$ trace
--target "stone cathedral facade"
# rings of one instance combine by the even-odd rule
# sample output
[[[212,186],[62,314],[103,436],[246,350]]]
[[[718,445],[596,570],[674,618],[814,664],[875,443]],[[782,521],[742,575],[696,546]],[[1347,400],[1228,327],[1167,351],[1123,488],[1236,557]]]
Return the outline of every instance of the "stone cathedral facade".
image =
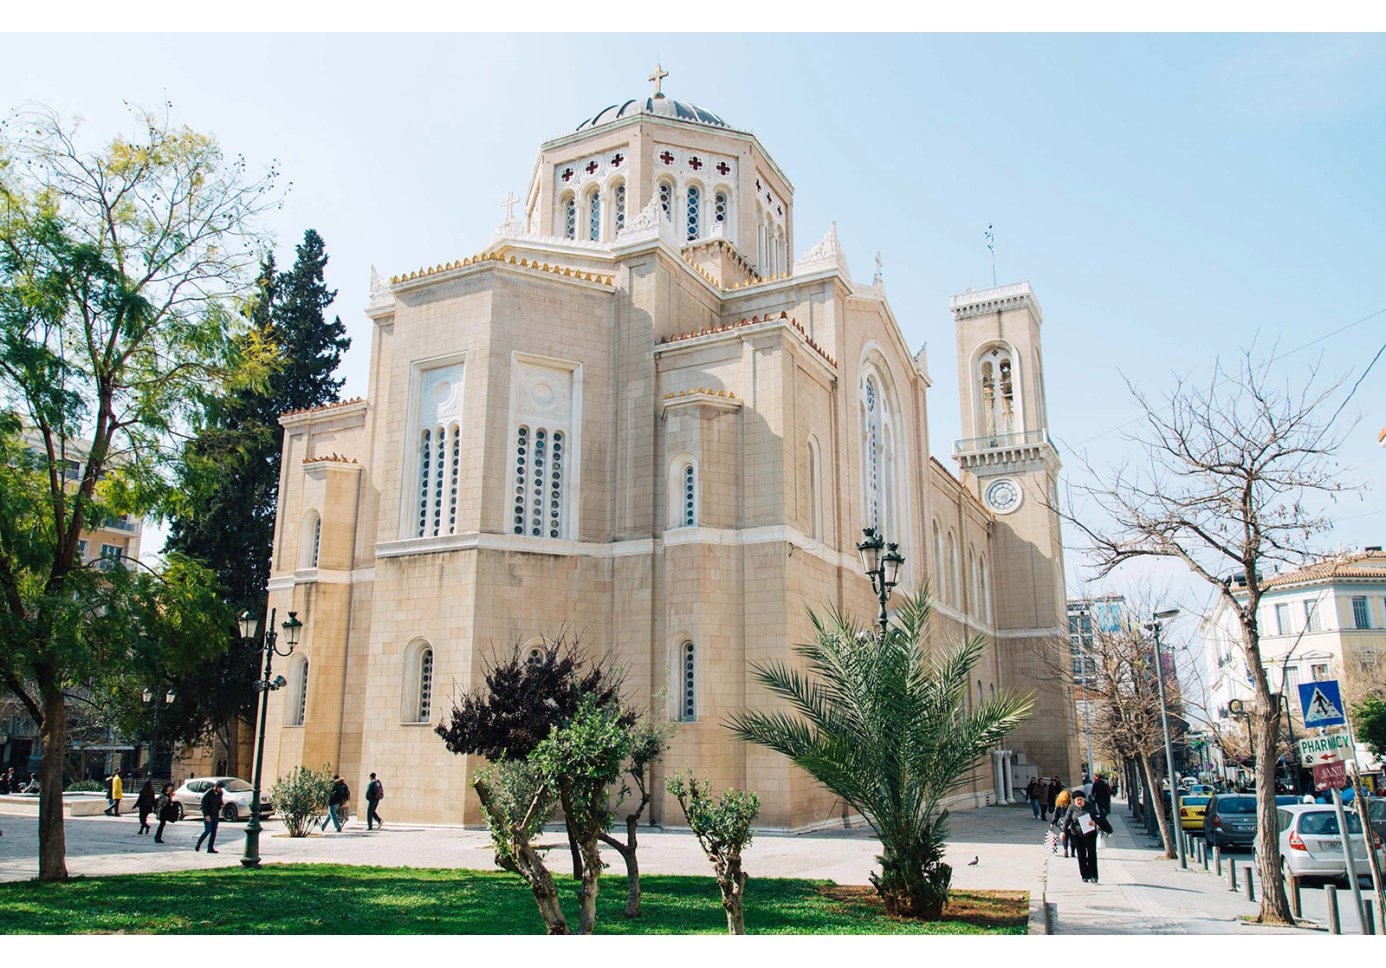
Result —
[[[751,676],[753,663],[787,659],[812,634],[806,610],[835,605],[871,623],[876,605],[854,545],[874,525],[905,554],[901,590],[929,583],[937,598],[935,636],[946,642],[980,632],[992,640],[969,703],[1007,686],[1036,692],[1035,716],[955,791],[954,808],[1016,799],[1028,771],[1075,777],[1079,762],[1068,686],[1051,670],[1065,659],[1065,595],[1059,522],[1050,509],[1059,463],[1047,433],[1040,307],[1027,282],[965,293],[951,299],[964,427],[952,449],[958,475],[931,457],[928,359],[905,344],[878,271],[871,284],[854,280],[832,227],[816,243],[796,249],[793,184],[755,136],[696,106],[658,93],[609,107],[541,147],[525,197],[479,254],[373,281],[367,313],[374,324],[368,398],[287,415],[269,602],[281,619],[293,608],[305,625],[299,650],[278,668],[289,682],[269,702],[265,781],[299,764],[333,766],[360,793],[371,770],[385,779],[391,820],[481,823],[470,780],[477,763],[449,753],[434,732],[455,690],[478,684],[489,658],[569,630],[623,667],[630,699],[666,698],[662,712],[679,724],[665,769],[692,767],[723,786],[755,789],[765,827],[798,830],[842,822],[844,805],[777,754],[735,741],[723,724],[734,711],[775,703]],[[677,825],[683,818],[657,778],[652,820]]]

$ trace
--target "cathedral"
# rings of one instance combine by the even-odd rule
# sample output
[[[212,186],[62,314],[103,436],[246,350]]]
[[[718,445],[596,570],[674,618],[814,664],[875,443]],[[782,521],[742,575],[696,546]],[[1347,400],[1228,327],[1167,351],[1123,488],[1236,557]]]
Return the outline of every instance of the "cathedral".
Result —
[[[1047,431],[1040,307],[1028,282],[952,296],[963,425],[948,467],[931,457],[928,357],[906,345],[878,269],[871,283],[854,280],[833,226],[812,244],[796,248],[793,183],[756,137],[697,105],[666,96],[658,69],[653,94],[611,105],[540,147],[528,187],[480,253],[372,280],[367,313],[373,324],[368,397],[286,415],[269,602],[281,621],[291,609],[305,625],[297,651],[278,667],[288,685],[270,694],[264,783],[300,764],[339,770],[358,791],[371,771],[383,777],[392,821],[483,823],[470,783],[479,762],[450,754],[432,728],[449,714],[454,693],[478,685],[491,659],[569,631],[624,670],[627,698],[668,716],[678,729],[661,772],[690,767],[723,787],[755,790],[764,827],[799,831],[843,823],[845,805],[778,754],[737,741],[723,723],[737,711],[778,705],[752,675],[755,663],[796,660],[795,647],[812,637],[808,609],[842,608],[869,626],[878,607],[855,546],[872,527],[904,554],[897,594],[928,584],[935,596],[934,641],[984,635],[990,644],[967,700],[978,703],[1002,687],[1034,692],[1035,712],[949,799],[953,809],[1016,801],[1035,772],[1075,779],[1079,766],[1071,691],[1059,672],[1067,647],[1061,536],[1054,498],[1059,461]],[[678,826],[684,820],[657,773],[651,820]]]

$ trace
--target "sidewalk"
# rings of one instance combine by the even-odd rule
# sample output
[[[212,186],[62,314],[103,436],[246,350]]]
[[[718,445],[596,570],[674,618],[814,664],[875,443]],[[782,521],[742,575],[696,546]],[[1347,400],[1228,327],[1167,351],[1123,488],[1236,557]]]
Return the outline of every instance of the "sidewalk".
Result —
[[[1241,916],[1256,916],[1260,906],[1246,900],[1245,893],[1228,891],[1226,882],[1191,862],[1189,871],[1182,870],[1176,861],[1169,861],[1133,823],[1128,823],[1129,811],[1124,803],[1117,802],[1110,817],[1114,830],[1111,847],[1098,849],[1099,884],[1083,884],[1075,860],[1053,855],[1048,864],[1046,897],[1055,908],[1054,934],[1304,934],[1303,929],[1267,927],[1242,921]],[[1251,856],[1233,856],[1241,873]]]

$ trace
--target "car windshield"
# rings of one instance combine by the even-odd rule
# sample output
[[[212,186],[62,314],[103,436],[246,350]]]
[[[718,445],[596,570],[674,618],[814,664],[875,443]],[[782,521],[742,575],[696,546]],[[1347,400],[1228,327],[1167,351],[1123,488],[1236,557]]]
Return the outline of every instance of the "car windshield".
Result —
[[[1206,806],[1210,798],[1206,796],[1185,796],[1181,798],[1181,804],[1185,806]]]
[[[219,784],[226,792],[237,793],[252,792],[252,787],[248,782],[238,779],[222,780]]]
[[[1367,800],[1369,812],[1369,817],[1374,821],[1379,821],[1386,820],[1386,800],[1377,799]]]
[[[1320,812],[1307,812],[1301,816],[1299,832],[1304,835],[1338,835],[1340,831],[1335,814],[1329,810]],[[1348,830],[1350,834],[1360,834],[1362,830],[1360,820],[1356,814],[1347,814]]]
[[[1256,800],[1252,797],[1232,797],[1219,800],[1216,809],[1219,814],[1255,814]]]
[[[1294,795],[1280,795],[1275,798],[1277,806],[1297,804],[1302,802],[1302,797]]]

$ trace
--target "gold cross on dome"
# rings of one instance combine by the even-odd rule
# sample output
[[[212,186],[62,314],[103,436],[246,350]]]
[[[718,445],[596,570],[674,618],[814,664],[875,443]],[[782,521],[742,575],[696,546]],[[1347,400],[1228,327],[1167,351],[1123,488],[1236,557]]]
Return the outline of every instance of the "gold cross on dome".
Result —
[[[512,192],[508,192],[507,196],[500,205],[505,208],[507,213],[506,218],[507,222],[513,221],[514,217],[513,212],[514,205],[518,203],[519,199]]]
[[[659,63],[657,63],[655,72],[647,79],[656,85],[655,97],[663,97],[662,90],[662,79],[668,76],[668,72],[664,71]]]

